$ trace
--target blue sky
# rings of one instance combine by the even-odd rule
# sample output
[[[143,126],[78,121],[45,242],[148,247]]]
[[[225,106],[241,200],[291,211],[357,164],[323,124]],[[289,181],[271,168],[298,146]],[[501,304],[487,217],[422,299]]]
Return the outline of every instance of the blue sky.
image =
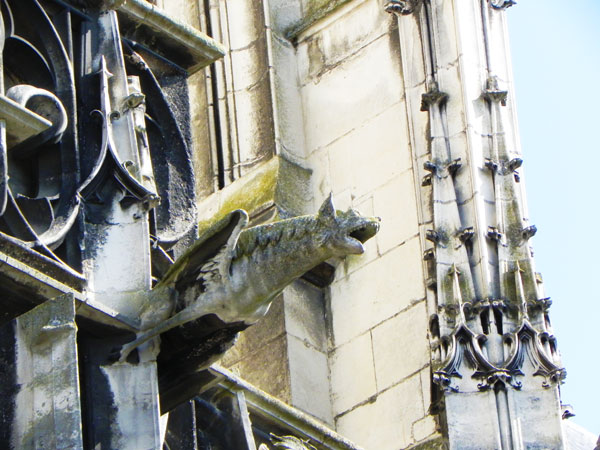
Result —
[[[571,420],[600,435],[600,353],[598,336],[600,329],[600,290],[594,282],[600,281],[600,209],[599,194],[600,176],[596,159],[600,154],[600,0],[518,0],[518,4],[507,10],[521,139],[530,218],[539,230],[533,241],[537,268],[543,275],[547,297],[552,297],[551,319],[568,376],[561,389],[563,402],[573,405],[577,416]]]

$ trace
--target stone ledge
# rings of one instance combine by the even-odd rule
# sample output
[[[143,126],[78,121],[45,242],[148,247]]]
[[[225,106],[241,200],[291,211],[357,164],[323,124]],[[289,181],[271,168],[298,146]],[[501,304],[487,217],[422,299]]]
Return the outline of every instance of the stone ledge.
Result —
[[[313,6],[309,8],[307,15],[298,23],[288,29],[285,33],[286,38],[293,42],[297,41],[300,35],[316,23],[328,16],[331,13],[351,0],[324,0],[326,1],[314,2],[312,4]]]
[[[109,0],[105,6],[117,10],[121,29],[124,37],[152,50],[159,55],[173,62],[189,72],[193,73],[224,56],[226,51],[222,45],[204,33],[169,16],[166,12],[144,0]]]
[[[217,365],[212,365],[208,371],[217,379],[213,383],[233,393],[240,391],[244,393],[250,412],[259,415],[271,423],[281,426],[285,430],[309,439],[313,445],[317,444],[318,449],[345,450],[362,450],[358,446],[335,432],[319,421],[263,392],[227,370]]]

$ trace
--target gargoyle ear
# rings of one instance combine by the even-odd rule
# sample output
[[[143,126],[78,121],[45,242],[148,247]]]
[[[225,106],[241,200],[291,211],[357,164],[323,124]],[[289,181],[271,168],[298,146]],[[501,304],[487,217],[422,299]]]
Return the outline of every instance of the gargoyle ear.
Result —
[[[330,193],[321,206],[318,213],[318,217],[320,220],[329,221],[334,220],[336,216],[336,210],[334,206],[332,198],[332,194]]]

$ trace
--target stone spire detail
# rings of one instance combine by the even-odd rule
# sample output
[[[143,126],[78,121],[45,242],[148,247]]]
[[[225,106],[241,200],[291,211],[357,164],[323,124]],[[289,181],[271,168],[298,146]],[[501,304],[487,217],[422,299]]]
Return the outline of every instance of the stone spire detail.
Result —
[[[514,106],[510,99],[511,75],[505,33],[505,10],[516,2],[493,0],[453,3],[440,0],[387,2],[384,9],[398,15],[405,84],[413,131],[411,145],[417,163],[427,145],[428,157],[423,163],[422,241],[430,269],[429,300],[433,379],[443,393],[441,404],[447,423],[450,448],[472,448],[472,442],[478,442],[478,448],[527,448],[530,444],[554,446],[562,440],[558,386],[564,377],[548,317],[549,299],[544,297],[540,275],[536,274],[530,240],[538,229],[528,221],[523,186],[519,169],[523,163],[516,134]],[[415,92],[422,87],[420,110],[428,112],[428,128],[419,123]],[[420,36],[420,55],[411,41],[411,34]],[[536,408],[543,412],[531,413]]]

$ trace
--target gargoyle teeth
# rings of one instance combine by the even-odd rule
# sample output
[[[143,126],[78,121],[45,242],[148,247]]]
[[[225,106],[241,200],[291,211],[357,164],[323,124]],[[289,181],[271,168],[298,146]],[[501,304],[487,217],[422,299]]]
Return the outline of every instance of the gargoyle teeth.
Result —
[[[379,227],[377,223],[373,222],[368,223],[364,224],[352,228],[348,234],[350,237],[358,240],[362,243],[364,243],[369,239],[374,236],[377,232]]]

